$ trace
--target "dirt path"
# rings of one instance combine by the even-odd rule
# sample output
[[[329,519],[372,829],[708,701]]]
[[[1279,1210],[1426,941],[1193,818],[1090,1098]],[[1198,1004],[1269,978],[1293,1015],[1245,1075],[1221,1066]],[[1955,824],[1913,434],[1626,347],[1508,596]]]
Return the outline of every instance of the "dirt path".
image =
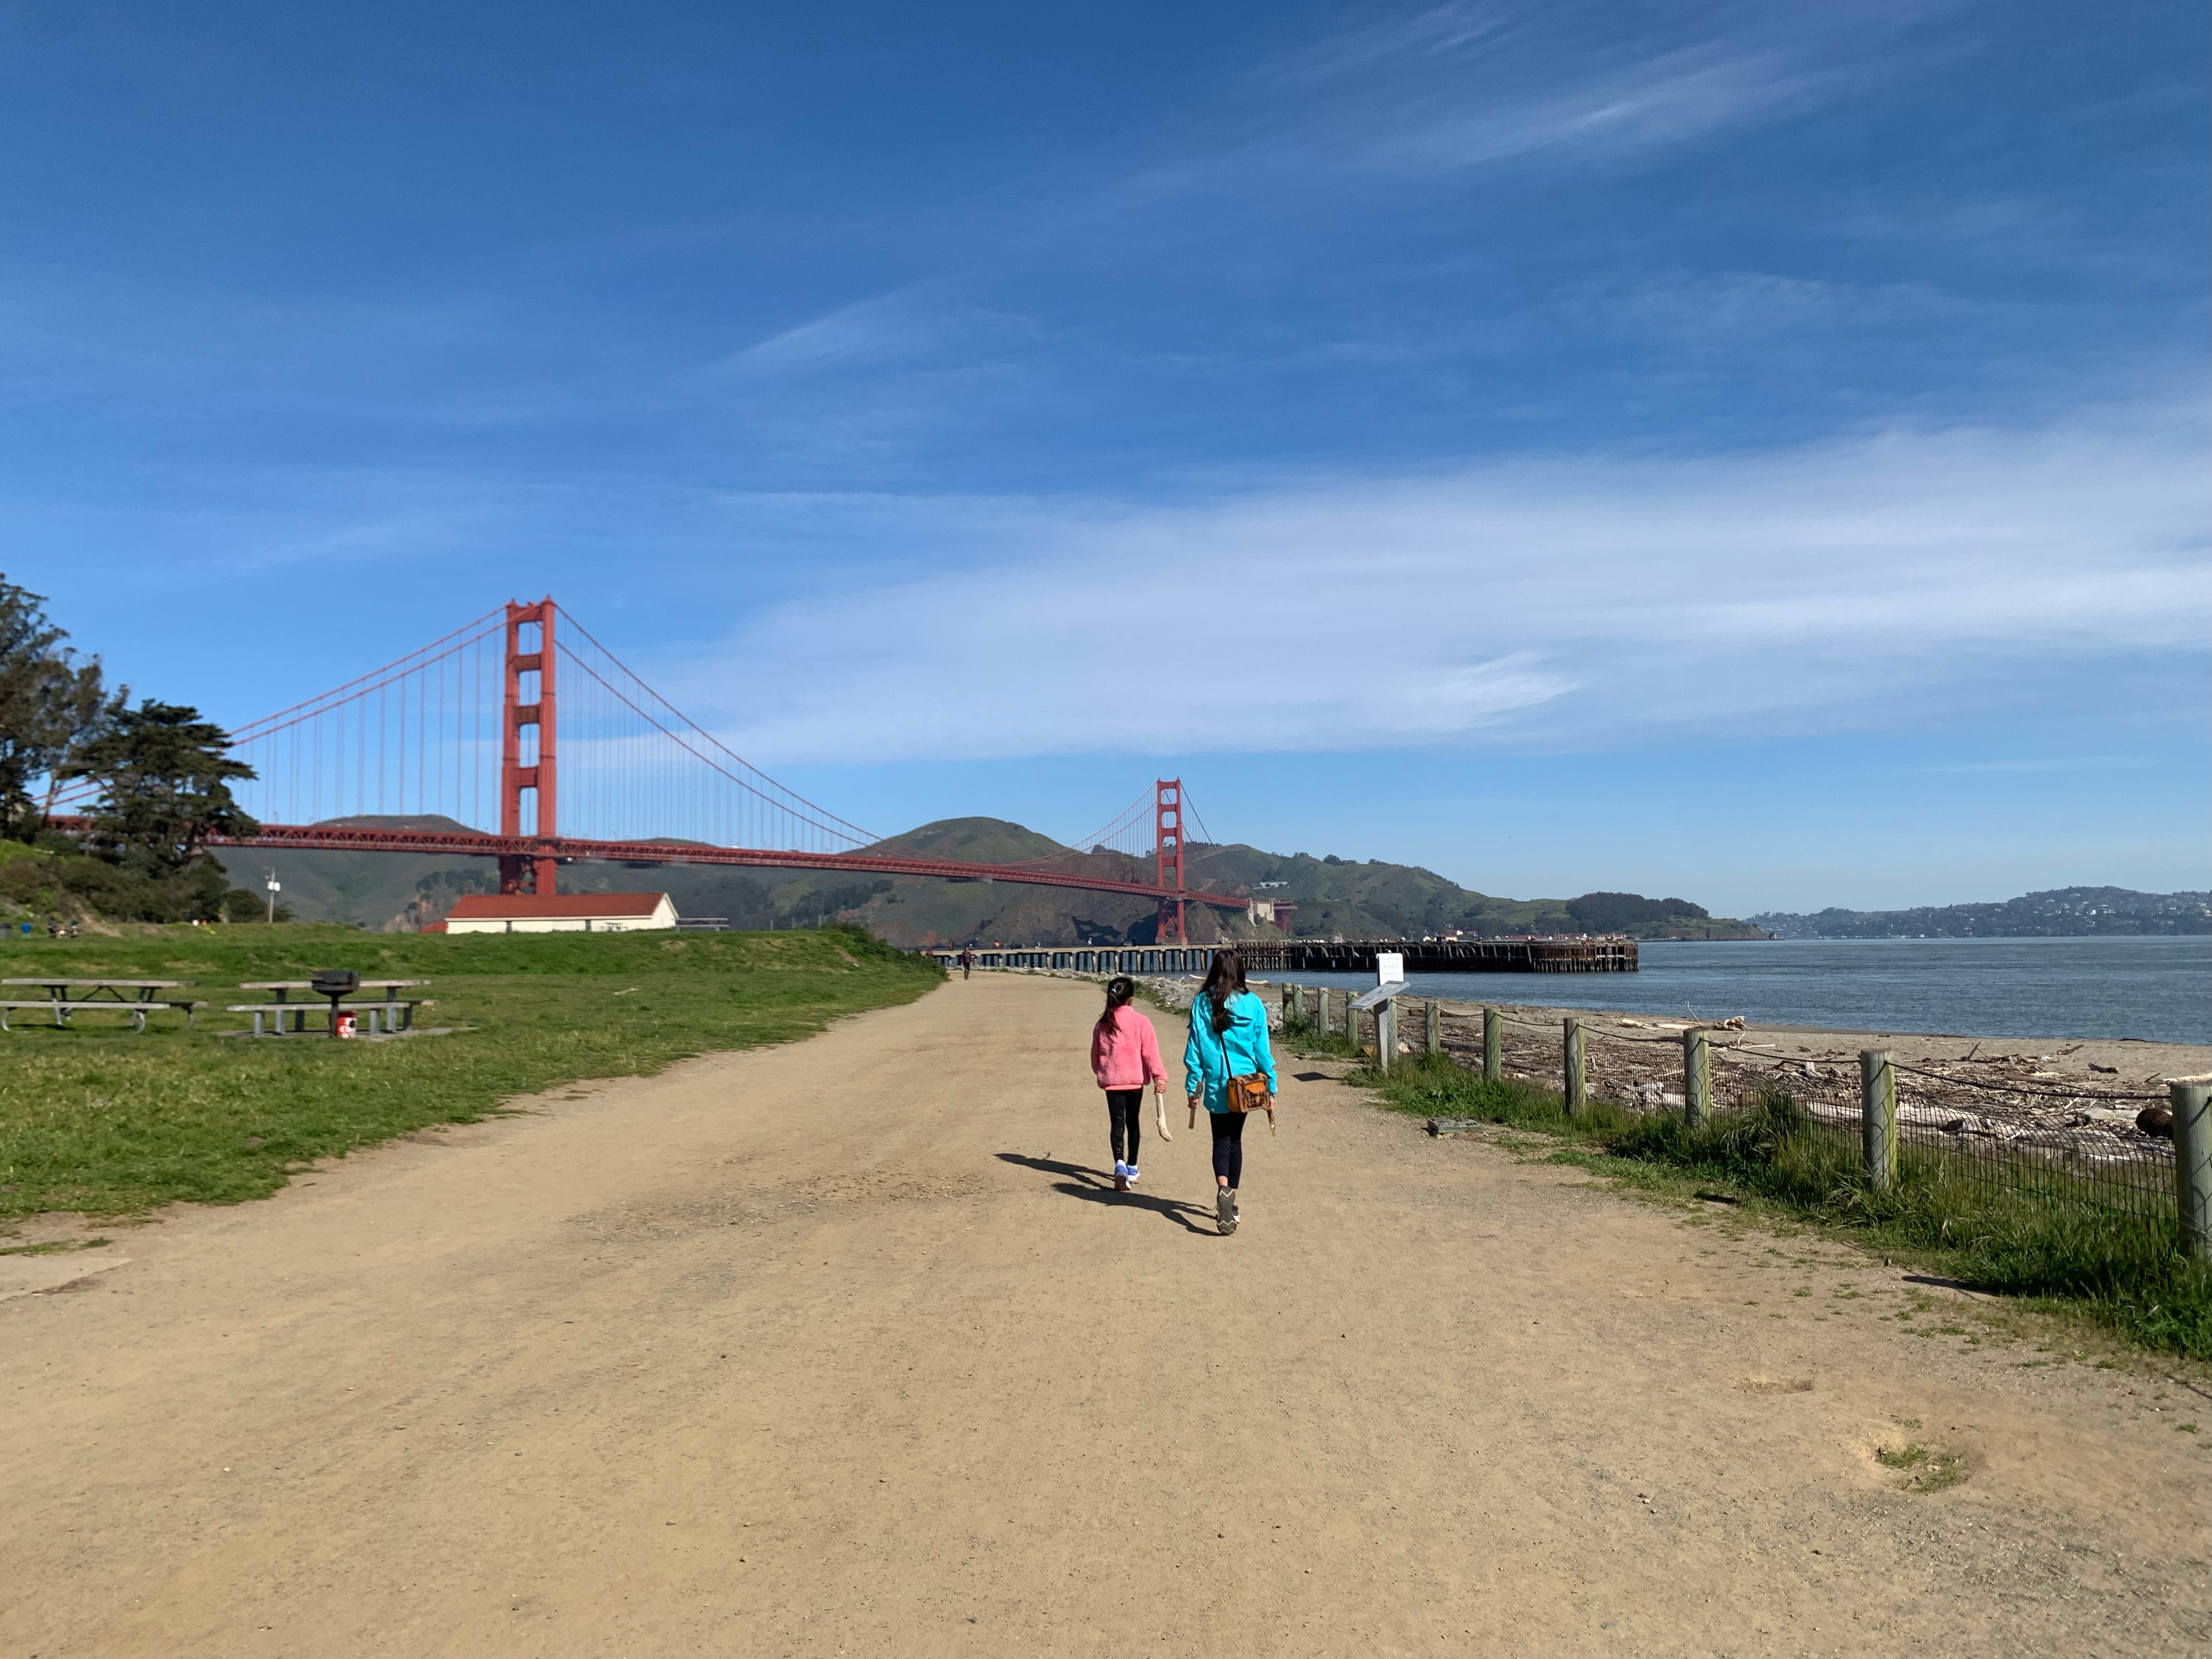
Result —
[[[68,1289],[0,1303],[0,1650],[41,1655],[362,1653],[2202,1653],[2208,1643],[2206,1478],[2212,1402],[2191,1388],[1951,1334],[1891,1318],[1920,1287],[1841,1252],[1698,1226],[1481,1143],[1430,1140],[1331,1083],[1288,1085],[1282,1135],[1251,1146],[1243,1231],[1221,1240],[1196,1211],[1208,1188],[1203,1129],[1146,1152],[1144,1196],[1103,1191],[1103,1110],[1081,1064],[1093,993],[1062,981],[982,977],[787,1048],[723,1057],[346,1162],[262,1205],[177,1213],[98,1254],[131,1258]],[[1965,1483],[1935,1494],[1903,1492],[1872,1449],[1911,1441],[1966,1458]]]

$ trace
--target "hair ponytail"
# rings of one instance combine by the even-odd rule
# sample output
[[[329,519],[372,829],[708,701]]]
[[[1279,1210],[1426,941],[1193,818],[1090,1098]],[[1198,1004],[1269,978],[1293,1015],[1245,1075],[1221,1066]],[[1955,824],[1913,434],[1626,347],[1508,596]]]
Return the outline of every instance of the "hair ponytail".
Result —
[[[1134,980],[1126,975],[1116,975],[1107,982],[1104,1009],[1097,1023],[1099,1027],[1111,1027],[1118,1012],[1133,1002],[1136,988]]]

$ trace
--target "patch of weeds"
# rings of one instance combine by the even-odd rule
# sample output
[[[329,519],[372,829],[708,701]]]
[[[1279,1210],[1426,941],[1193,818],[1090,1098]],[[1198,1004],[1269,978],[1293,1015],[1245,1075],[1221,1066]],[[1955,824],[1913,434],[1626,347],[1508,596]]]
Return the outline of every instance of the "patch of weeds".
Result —
[[[1340,1030],[1323,1030],[1316,1022],[1310,1019],[1286,1019],[1280,1029],[1284,1045],[1302,1057],[1363,1060],[1366,1058],[1366,1049]]]
[[[1876,1193],[1865,1180],[1856,1135],[1816,1122],[1785,1090],[1771,1085],[1694,1131],[1676,1114],[1638,1114],[1600,1100],[1570,1115],[1559,1096],[1522,1080],[1488,1081],[1445,1056],[1411,1055],[1384,1073],[1362,1066],[1345,1080],[1375,1091],[1382,1104],[1413,1114],[1480,1118],[1566,1143],[1582,1167],[1632,1187],[1686,1200],[1701,1189],[1736,1193],[1747,1201],[1732,1214],[1753,1213],[1784,1239],[1816,1226],[1838,1230],[1885,1255],[1917,1261],[1977,1291],[2010,1297],[2045,1311],[2090,1318],[2143,1347],[2212,1360],[2212,1269],[2184,1249],[2178,1223],[2108,1210],[2086,1186],[2078,1193],[2045,1179],[2034,1192],[1994,1187],[1944,1148],[1904,1147],[1893,1187]],[[1816,1266],[1816,1256],[1770,1244],[1768,1265]]]
[[[1906,1474],[1900,1489],[1926,1493],[1940,1491],[1958,1485],[1966,1478],[1965,1459],[1958,1454],[1938,1450],[1919,1442],[1909,1442],[1900,1448],[1877,1447],[1875,1452],[1875,1460],[1883,1466]]]
[[[1943,1148],[1904,1148],[1895,1187],[1876,1193],[1865,1182],[1856,1136],[1817,1123],[1782,1088],[1771,1088],[1694,1131],[1674,1115],[1638,1115],[1604,1101],[1570,1115],[1558,1096],[1515,1079],[1492,1085],[1445,1057],[1413,1054],[1385,1073],[1362,1067],[1346,1079],[1400,1111],[1487,1119],[1574,1144],[1581,1164],[1625,1185],[1688,1197],[1701,1188],[1738,1191],[1766,1226],[1787,1237],[1809,1223],[1842,1229],[1888,1256],[1915,1259],[1974,1289],[2014,1297],[2041,1312],[2093,1320],[2142,1346],[2212,1361],[2212,1269],[2182,1249],[2178,1224],[2115,1212],[2085,1197],[1990,1188]],[[1770,1265],[1816,1266],[1814,1257],[1769,1245]]]
[[[2200,1432],[2199,1425],[2193,1422],[2179,1424],[2176,1425],[2177,1431],[2194,1434]]]

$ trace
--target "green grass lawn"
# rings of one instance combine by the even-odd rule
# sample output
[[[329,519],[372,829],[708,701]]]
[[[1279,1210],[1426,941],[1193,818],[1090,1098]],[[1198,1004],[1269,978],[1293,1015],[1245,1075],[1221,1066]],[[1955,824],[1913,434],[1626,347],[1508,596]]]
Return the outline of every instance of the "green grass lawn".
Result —
[[[275,1192],[295,1168],[434,1124],[480,1120],[511,1097],[582,1079],[649,1073],[689,1055],[805,1037],[839,1015],[912,1000],[942,981],[934,963],[899,954],[855,932],[439,936],[372,934],[336,926],[130,927],[119,935],[0,942],[0,978],[46,974],[194,981],[187,995],[211,1005],[188,1035],[179,1014],[157,1015],[140,1036],[118,1015],[82,1014],[64,1031],[28,1013],[0,1042],[0,1218],[57,1210],[112,1216],[177,1200],[232,1203]],[[240,981],[302,979],[320,967],[353,968],[366,978],[422,978],[438,1005],[421,1023],[460,1028],[453,1035],[386,1042],[216,1036],[250,1022],[220,1009],[263,996],[238,991]]]

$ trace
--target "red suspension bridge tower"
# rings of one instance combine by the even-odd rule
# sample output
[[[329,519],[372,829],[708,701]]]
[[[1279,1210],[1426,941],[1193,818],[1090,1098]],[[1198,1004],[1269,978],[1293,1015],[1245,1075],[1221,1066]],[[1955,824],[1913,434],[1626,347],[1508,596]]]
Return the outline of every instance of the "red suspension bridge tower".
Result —
[[[532,604],[507,603],[506,609],[501,787],[501,835],[510,837],[531,836],[549,844],[557,837],[557,782],[555,605],[550,596]],[[500,892],[516,895],[526,890],[541,896],[556,892],[558,860],[551,855],[502,854],[499,858]],[[526,829],[523,796],[532,795],[529,824]]]
[[[1154,801],[1156,886],[1181,893],[1184,888],[1184,852],[1182,820],[1182,784],[1180,780],[1156,780]],[[1174,900],[1162,899],[1158,906],[1155,942],[1181,945],[1187,944],[1184,901],[1179,896]]]

